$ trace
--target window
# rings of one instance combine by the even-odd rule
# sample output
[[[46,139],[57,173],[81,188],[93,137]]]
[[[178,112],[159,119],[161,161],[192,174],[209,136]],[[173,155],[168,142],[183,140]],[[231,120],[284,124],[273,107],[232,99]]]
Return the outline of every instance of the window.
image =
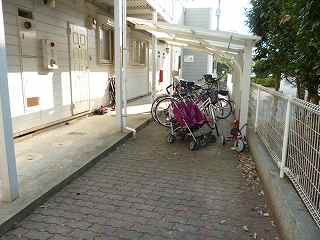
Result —
[[[100,64],[109,64],[113,62],[113,30],[109,26],[101,25],[103,26],[99,26],[97,30],[98,40],[98,60]]]
[[[132,41],[131,56],[131,64],[134,65],[145,65],[146,63],[146,62],[147,45],[145,41],[138,40],[134,40]]]

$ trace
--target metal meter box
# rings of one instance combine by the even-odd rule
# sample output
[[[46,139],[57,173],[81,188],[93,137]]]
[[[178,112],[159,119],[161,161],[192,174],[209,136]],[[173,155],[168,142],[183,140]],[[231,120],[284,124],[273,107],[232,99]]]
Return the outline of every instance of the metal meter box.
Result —
[[[21,56],[24,57],[37,57],[38,49],[38,45],[37,34],[34,20],[29,18],[22,17],[18,17],[19,30],[20,40]]]
[[[50,69],[58,69],[57,49],[57,45],[55,41],[53,40],[45,39],[43,39],[41,40],[42,44],[42,48],[43,66],[46,69],[52,70]]]

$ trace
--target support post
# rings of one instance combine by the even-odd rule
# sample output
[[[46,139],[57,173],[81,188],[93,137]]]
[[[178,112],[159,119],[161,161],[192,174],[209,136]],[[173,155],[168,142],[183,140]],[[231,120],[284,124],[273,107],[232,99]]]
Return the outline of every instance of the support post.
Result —
[[[0,187],[1,195],[1,200],[5,202],[9,202],[13,201],[18,198],[19,194],[18,189],[18,180],[17,175],[15,153],[12,130],[12,123],[10,107],[10,102],[8,86],[7,67],[5,40],[3,9],[2,1],[0,1],[0,176],[1,182]]]
[[[260,88],[258,87],[257,93],[256,106],[255,120],[254,129],[256,133],[257,131],[258,126],[258,122],[260,107]]]
[[[218,5],[218,7],[216,11],[217,20],[217,24],[216,29],[218,32],[220,29],[220,22],[221,8],[220,9],[221,5],[221,0],[219,0]]]
[[[239,79],[236,79],[236,71],[235,66],[233,66],[232,73],[232,99],[235,103],[236,101],[236,92],[237,90],[236,85],[236,81],[239,81]]]
[[[153,59],[152,76],[152,96],[155,96],[157,89],[157,63],[158,59],[157,55],[158,49],[158,41],[156,37],[156,36],[153,35],[152,38],[152,51]],[[157,11],[154,11],[153,14],[153,24],[157,25]]]
[[[126,55],[127,51],[126,46],[126,0],[114,0],[114,8],[115,30],[115,71],[116,79],[115,83],[116,93],[116,106],[117,122],[119,127],[122,132],[126,125],[125,119],[126,117],[126,87],[125,83],[126,71]]]
[[[235,107],[234,112],[237,119],[238,119],[239,115],[238,117],[240,106],[240,86],[240,72],[238,68],[234,65],[232,73],[232,85],[233,83],[232,90],[232,99],[235,105]]]
[[[244,50],[243,59],[243,69],[242,71],[240,84],[241,98],[240,103],[241,101],[240,108],[240,127],[245,126],[243,125],[247,124],[248,114],[249,102],[250,84],[251,80],[250,76],[251,72],[252,54],[252,43],[247,42]]]
[[[216,63],[216,59],[214,55],[212,54],[208,54],[207,59],[207,72],[205,73],[209,74],[213,74],[214,78],[215,77],[214,72],[214,64]]]
[[[290,123],[291,107],[292,98],[291,95],[288,99],[286,113],[285,126],[283,139],[282,154],[280,169],[280,177],[283,178],[284,176],[285,167],[286,163],[288,146],[289,136]]]
[[[127,7],[126,0],[122,0],[122,49],[122,91],[123,111],[123,125],[125,129],[127,126],[127,116],[128,118],[127,111],[127,63],[128,57],[127,38],[127,18],[126,20],[127,12]]]
[[[212,56],[213,60],[213,76],[217,78],[218,76],[218,71],[217,67],[218,63],[217,60],[217,56],[215,55],[216,56]]]
[[[174,48],[171,44],[170,47],[170,84],[172,84],[173,86],[174,80],[173,72],[174,56]],[[172,93],[172,91],[169,92]]]

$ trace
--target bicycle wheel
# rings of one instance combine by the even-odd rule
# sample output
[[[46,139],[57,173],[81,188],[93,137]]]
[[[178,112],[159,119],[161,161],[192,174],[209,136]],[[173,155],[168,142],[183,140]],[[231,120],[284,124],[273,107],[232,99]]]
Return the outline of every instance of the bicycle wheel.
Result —
[[[156,122],[165,127],[169,127],[171,126],[169,109],[171,105],[172,97],[168,96],[166,97],[164,97],[158,101],[156,105],[154,110]]]
[[[203,113],[207,121],[208,126],[212,129],[215,129],[216,127],[216,122],[214,108],[210,103],[210,105],[203,109]]]
[[[234,148],[237,152],[242,153],[245,149],[245,144],[243,140],[239,139],[237,139],[234,143]]]
[[[230,102],[230,101],[227,100],[222,98],[219,98],[217,102],[214,104],[215,112],[216,117],[220,119],[225,119],[227,118],[231,115],[232,111],[232,106]]]
[[[151,114],[154,121],[157,122],[155,110],[158,102],[164,98],[170,96],[166,94],[162,95],[161,95],[155,98],[153,101],[151,108]]]

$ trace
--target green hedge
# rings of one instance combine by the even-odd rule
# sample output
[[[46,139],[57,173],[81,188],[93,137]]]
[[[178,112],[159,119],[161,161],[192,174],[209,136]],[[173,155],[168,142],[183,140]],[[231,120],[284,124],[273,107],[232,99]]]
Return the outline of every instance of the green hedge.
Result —
[[[252,78],[252,82],[253,82],[257,84],[261,85],[265,87],[275,87],[275,80],[271,77],[263,78],[254,77]]]

